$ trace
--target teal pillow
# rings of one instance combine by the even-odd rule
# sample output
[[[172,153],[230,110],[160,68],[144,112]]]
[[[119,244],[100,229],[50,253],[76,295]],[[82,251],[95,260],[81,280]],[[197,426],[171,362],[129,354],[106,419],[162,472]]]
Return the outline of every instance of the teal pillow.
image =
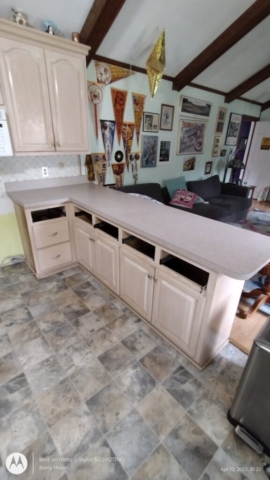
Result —
[[[165,180],[165,184],[170,195],[171,199],[174,198],[175,194],[177,190],[187,190],[186,181],[185,182],[185,177],[182,176],[182,177],[175,178],[167,180]]]

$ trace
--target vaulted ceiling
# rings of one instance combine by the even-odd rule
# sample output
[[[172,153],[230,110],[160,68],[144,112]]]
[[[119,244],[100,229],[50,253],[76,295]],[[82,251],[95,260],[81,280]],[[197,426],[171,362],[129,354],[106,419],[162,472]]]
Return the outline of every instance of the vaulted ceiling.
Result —
[[[179,90],[187,84],[195,84],[224,93],[225,99],[228,103],[236,98],[244,98],[268,106],[270,101],[270,67],[269,55],[270,33],[270,0],[112,0],[81,0],[77,2],[68,2],[61,0],[20,0],[20,5],[27,14],[31,25],[37,28],[41,28],[43,18],[53,20],[66,37],[70,38],[72,31],[81,31],[83,41],[92,47],[89,59],[102,57],[131,66],[135,69],[145,69],[145,64],[151,50],[161,30],[166,29],[166,76],[172,79],[174,89]],[[14,5],[14,0],[1,0],[0,9],[0,16],[10,19],[10,10]]]

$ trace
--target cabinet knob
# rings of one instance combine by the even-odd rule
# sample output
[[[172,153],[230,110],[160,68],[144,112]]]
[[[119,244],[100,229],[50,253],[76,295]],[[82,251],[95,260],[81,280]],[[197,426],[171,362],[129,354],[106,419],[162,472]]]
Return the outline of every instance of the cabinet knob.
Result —
[[[55,232],[47,235],[50,237],[53,237],[57,235],[58,233],[59,232]]]
[[[59,254],[50,258],[55,259],[57,259],[61,257],[61,255]]]
[[[153,278],[153,276],[149,274],[148,273],[148,277],[149,279]]]
[[[96,240],[93,238],[89,237],[89,240],[94,242]]]

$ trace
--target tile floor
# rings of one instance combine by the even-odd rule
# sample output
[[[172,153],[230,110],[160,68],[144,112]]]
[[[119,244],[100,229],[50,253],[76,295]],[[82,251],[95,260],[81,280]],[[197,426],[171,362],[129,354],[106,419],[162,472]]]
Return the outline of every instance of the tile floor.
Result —
[[[263,472],[254,473],[252,469],[262,466],[261,461],[250,448],[235,436],[226,416],[247,357],[229,343],[205,371],[200,372],[175,349],[141,320],[94,278],[79,267],[73,268],[59,274],[37,281],[23,262],[0,269],[0,480],[15,478],[5,469],[5,460],[11,452],[22,452],[28,458],[28,468],[19,478],[39,480],[124,480],[130,478],[134,480],[228,480],[265,479]]]

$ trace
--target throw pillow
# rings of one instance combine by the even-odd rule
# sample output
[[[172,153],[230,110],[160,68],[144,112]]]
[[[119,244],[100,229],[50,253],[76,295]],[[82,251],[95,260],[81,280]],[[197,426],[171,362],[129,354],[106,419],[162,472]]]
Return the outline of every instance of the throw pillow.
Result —
[[[186,182],[185,181],[185,177],[181,176],[183,177],[174,178],[174,179],[165,180],[165,184],[169,193],[171,199],[173,199],[174,196],[177,190],[181,189],[182,190],[187,190]]]
[[[202,197],[198,196],[197,196],[194,202],[194,204],[201,203],[208,203],[210,202],[206,202]]]
[[[170,205],[179,206],[181,206],[187,208],[192,209],[194,202],[197,197],[197,194],[190,192],[186,190],[177,190],[177,191],[174,197],[170,202]]]

